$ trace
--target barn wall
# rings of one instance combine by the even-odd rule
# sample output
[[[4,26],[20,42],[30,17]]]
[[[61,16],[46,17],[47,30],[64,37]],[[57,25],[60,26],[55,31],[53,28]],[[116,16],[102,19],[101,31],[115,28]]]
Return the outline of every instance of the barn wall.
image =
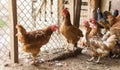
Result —
[[[102,0],[101,7],[102,11],[108,11],[109,9],[109,2],[113,0]]]

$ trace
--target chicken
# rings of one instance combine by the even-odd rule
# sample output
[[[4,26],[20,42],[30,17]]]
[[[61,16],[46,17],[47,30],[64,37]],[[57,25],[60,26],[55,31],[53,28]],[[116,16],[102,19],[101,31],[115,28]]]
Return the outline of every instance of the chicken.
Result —
[[[97,21],[102,20],[104,20],[103,15],[100,9],[98,7],[97,12]]]
[[[63,18],[63,22],[60,27],[60,31],[63,36],[67,39],[68,45],[65,49],[68,49],[68,46],[71,44],[75,46],[72,48],[77,47],[77,43],[81,36],[82,38],[83,36],[82,31],[78,28],[74,26],[71,24],[70,15],[69,11],[65,8],[62,10],[62,15],[64,19]]]
[[[116,8],[113,13],[113,16],[117,17],[119,14],[119,12]]]
[[[83,30],[84,37],[81,39],[80,44],[82,47],[87,46],[88,46],[89,42],[88,39],[87,35],[88,36],[91,30],[89,22],[87,20],[83,20],[83,26],[84,32]]]
[[[35,58],[40,51],[40,49],[42,46],[43,45],[47,44],[53,32],[57,30],[58,26],[57,24],[52,25],[47,27],[43,29],[41,29],[34,31],[27,32],[23,27],[22,25],[18,24],[16,26],[17,32],[16,36],[17,36],[19,41],[21,42],[22,46],[22,50],[25,52],[31,53],[32,55],[32,60],[33,60],[32,64],[36,63],[35,60]]]
[[[106,18],[106,14],[103,14],[99,8],[98,7],[97,12],[98,16],[97,21],[100,27],[101,28],[105,30],[105,32],[104,33],[109,30],[108,20],[107,22]]]
[[[82,50],[82,53],[85,54],[90,55],[92,58],[87,61],[90,61],[94,60],[95,57],[98,57],[97,61],[94,61],[98,63],[99,63],[100,59],[101,58],[106,56],[109,55],[109,54],[112,48],[113,49],[115,47],[117,39],[116,40],[116,35],[112,35],[110,36],[105,40],[104,40],[101,38],[96,37],[96,38],[93,39],[92,37],[90,40],[90,46],[85,48],[85,49]]]
[[[86,43],[88,47],[90,44],[89,39],[92,38],[97,37],[95,36],[99,37],[103,36],[102,35],[100,31],[100,27],[99,27],[97,22],[95,22],[97,21],[92,18],[90,18],[90,23],[87,22],[89,21],[84,21],[83,24],[84,22],[84,26],[86,31],[85,35],[86,41],[88,43]]]
[[[112,58],[116,58],[120,57],[120,43],[118,41],[117,44],[115,46],[111,51],[110,55]]]
[[[99,25],[96,20],[95,20],[92,18],[90,18],[90,26],[91,30],[88,37],[98,36],[102,36],[101,31]]]
[[[89,46],[82,50],[82,53],[87,54],[91,56],[92,56],[92,58],[88,60],[91,61],[96,57],[98,57],[97,62],[96,60],[97,64],[100,60],[100,58],[104,57],[110,54],[111,51],[113,55],[119,54],[120,50],[119,52],[119,46],[118,48],[117,42],[119,42],[120,40],[120,35],[119,37],[120,33],[120,23],[119,25],[120,21],[120,20],[117,20],[120,18],[115,18],[110,12],[106,11],[105,12],[105,13],[107,17],[107,21],[109,22],[110,26],[109,32],[108,30],[107,33],[105,35],[101,36],[97,35],[98,36],[89,37],[88,35],[89,40],[89,44],[90,42]]]
[[[120,19],[119,21],[120,17],[116,17],[116,18],[110,14],[109,13],[110,12],[107,12],[108,14],[107,19],[110,24],[110,33],[109,31],[108,35],[113,35],[114,33],[117,37],[119,41],[120,39],[120,35],[119,37],[120,33]],[[119,16],[119,15],[118,14],[118,16]],[[107,37],[107,36],[106,35],[106,37]]]
[[[106,20],[107,20],[109,24],[108,25],[110,29],[112,26],[117,20],[115,17],[116,16],[113,16],[110,12],[106,11],[104,13],[106,16]]]
[[[118,20],[115,22],[114,23],[110,29],[110,31],[106,33],[103,37],[103,40],[105,40],[111,36],[112,35],[116,35],[117,39],[117,43],[113,49],[111,51],[110,56],[114,57],[115,57],[115,56],[120,54],[120,50],[119,52],[120,48],[119,45],[120,45],[119,41],[120,43],[120,20]],[[114,56],[112,56],[112,55],[113,55]]]

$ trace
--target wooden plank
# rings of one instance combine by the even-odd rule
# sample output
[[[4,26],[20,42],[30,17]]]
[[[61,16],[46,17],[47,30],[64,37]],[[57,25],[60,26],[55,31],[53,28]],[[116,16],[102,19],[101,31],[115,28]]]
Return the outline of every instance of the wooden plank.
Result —
[[[15,27],[17,23],[17,11],[16,4],[16,0],[9,0],[9,4],[10,8],[9,12],[10,14],[10,20],[11,24],[10,22],[11,32],[11,59],[12,63],[18,63],[18,41],[16,35],[17,31]]]
[[[89,18],[95,18],[93,19],[97,20],[97,9],[100,8],[101,10],[101,6],[100,6],[101,4],[101,0],[90,0],[89,4],[90,3],[89,7],[90,5],[89,11],[89,15],[90,13]]]
[[[62,19],[61,20],[62,14],[63,13],[61,13],[64,6],[63,4],[63,0],[58,0],[58,22],[59,24],[63,22],[61,21]]]
[[[88,2],[82,2],[82,5],[87,6],[88,6]]]
[[[75,6],[74,11],[74,25],[79,28],[80,16],[81,11],[81,7],[82,1],[80,0],[75,0],[74,5]]]
[[[73,25],[74,23],[74,19],[75,15],[74,11],[75,13],[75,0],[70,0],[70,4],[71,16],[71,21]]]

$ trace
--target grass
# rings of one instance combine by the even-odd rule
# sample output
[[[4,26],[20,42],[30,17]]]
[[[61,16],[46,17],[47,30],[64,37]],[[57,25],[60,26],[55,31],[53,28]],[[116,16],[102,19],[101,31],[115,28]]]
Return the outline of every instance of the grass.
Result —
[[[0,21],[0,28],[2,28],[5,24],[5,20],[4,22],[1,18]]]

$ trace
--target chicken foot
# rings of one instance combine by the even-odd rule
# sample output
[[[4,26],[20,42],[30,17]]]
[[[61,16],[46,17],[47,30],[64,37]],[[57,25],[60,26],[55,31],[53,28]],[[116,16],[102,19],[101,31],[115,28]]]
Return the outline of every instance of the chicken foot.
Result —
[[[34,65],[38,65],[36,64],[40,62],[36,59],[37,54],[35,53],[33,53],[32,56],[32,60],[31,64]]]
[[[116,54],[115,54],[111,57],[114,58],[118,58],[120,56]]]
[[[91,57],[91,58],[86,61],[89,61],[90,62],[94,60],[95,57]],[[99,63],[101,57],[97,57],[99,58],[95,61],[95,63]]]
[[[91,57],[91,58],[86,61],[89,61],[90,62],[94,60],[95,57]]]
[[[101,57],[98,57],[97,61],[94,62],[99,63]]]
[[[31,64],[33,65],[37,63],[35,57],[32,57],[32,61]]]

